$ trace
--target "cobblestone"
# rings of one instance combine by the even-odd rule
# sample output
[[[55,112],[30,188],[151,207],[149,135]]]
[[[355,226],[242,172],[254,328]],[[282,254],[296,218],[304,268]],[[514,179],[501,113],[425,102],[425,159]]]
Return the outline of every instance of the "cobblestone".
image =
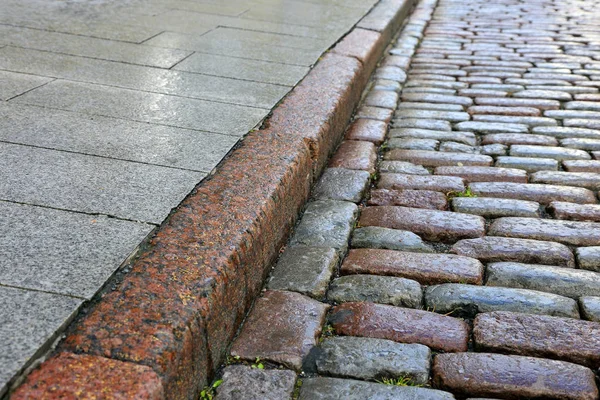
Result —
[[[600,363],[600,324],[592,322],[564,318],[545,316],[503,312],[493,312],[491,313],[478,315],[474,322],[473,332],[475,344],[479,351],[504,353],[549,358],[572,362],[593,368],[597,368]]]
[[[485,234],[484,220],[480,217],[441,211],[411,208],[395,206],[381,206],[377,207],[368,207],[362,210],[359,222],[362,226],[380,226],[394,229],[409,230],[421,236],[426,240],[437,241],[455,241],[460,239],[480,237]]]
[[[395,277],[368,275],[351,275],[338,278],[331,283],[331,287],[328,293],[328,299],[337,303],[352,302],[370,302],[410,308],[419,308],[422,304],[422,292],[420,284],[413,280]]]
[[[370,399],[393,400],[414,400],[424,398],[434,400],[451,400],[455,398],[449,393],[437,390],[415,387],[402,387],[355,380],[319,377],[303,379],[303,384],[300,391],[299,400],[357,400]]]
[[[540,184],[525,184],[505,182],[478,182],[469,185],[473,193],[485,197],[511,198],[534,201],[544,204],[548,204],[553,201],[564,201],[582,204],[594,204],[596,200],[593,192],[584,188],[575,188],[564,186]]]
[[[430,139],[444,141],[454,141],[470,145],[476,145],[476,140],[475,135],[471,132],[452,132],[422,129],[414,129],[400,128],[398,129],[391,129],[390,134],[391,138],[407,137],[423,139]]]
[[[581,297],[579,300],[582,317],[587,320],[600,323],[600,297],[588,296],[590,297]]]
[[[385,154],[385,160],[408,161],[428,167],[465,165],[476,166],[492,166],[493,160],[490,156],[480,155],[476,155],[461,153],[452,153],[431,151],[413,150],[391,150]]]
[[[226,367],[223,372],[222,384],[218,386],[215,400],[235,400],[255,398],[255,399],[276,400],[291,399],[294,390],[296,379],[296,373],[289,370],[268,370],[252,368],[248,366],[238,365],[232,365]]]
[[[465,322],[459,319],[430,312],[364,302],[347,303],[334,307],[329,319],[337,333],[343,335],[387,339],[402,343],[415,343],[427,346],[434,350],[450,352],[466,351],[469,338],[469,327]]]
[[[595,272],[575,269],[558,267],[507,262],[488,264],[486,272],[487,279],[485,285],[492,286],[528,289],[557,294],[562,296],[569,297],[576,299],[582,296],[588,296],[600,293],[600,274]]]
[[[398,173],[402,174],[423,175],[428,175],[430,174],[428,170],[422,166],[414,164],[409,162],[401,161],[382,161],[379,165],[379,171],[382,173]]]
[[[384,377],[400,376],[409,378],[413,384],[420,385],[427,384],[429,379],[431,351],[428,347],[418,344],[404,344],[382,339],[354,337],[336,337],[325,340],[320,346],[319,353],[316,359],[316,366],[319,373],[326,375],[345,378],[352,378],[364,380],[378,380]]]
[[[570,400],[594,400],[598,395],[598,390],[594,382],[594,375],[592,371],[585,367],[566,362],[522,356],[491,354],[484,353],[462,353],[458,354],[440,354],[435,357],[433,366],[434,386],[468,396],[483,396],[509,398],[540,398]]]
[[[506,261],[512,261],[526,263],[532,263],[563,266],[571,268],[575,268],[575,260],[572,252],[567,246],[557,243],[526,239],[509,238],[499,237],[482,237],[484,238],[462,240],[456,243],[452,248],[452,252],[461,255],[476,258],[483,262]]]
[[[368,274],[401,277],[414,280],[426,285],[450,282],[462,282],[474,284],[482,284],[484,267],[477,259],[449,254],[431,254],[372,249],[351,249],[342,264],[340,271],[341,275],[356,274]]]
[[[464,179],[467,182],[514,182],[527,183],[527,175],[525,171],[519,169],[509,168],[498,168],[474,166],[443,166],[441,167],[436,167],[434,171],[435,175],[444,175],[457,176]]]
[[[549,206],[549,210],[556,219],[568,220],[600,222],[600,205],[596,204],[589,204],[583,205],[564,202],[552,202]]]
[[[537,183],[556,184],[568,186],[582,187],[597,191],[600,189],[600,174],[587,172],[569,172],[541,171],[535,173],[530,176],[530,181],[533,183]]]
[[[480,198],[473,198],[460,197],[452,199],[452,207],[455,212],[466,213],[478,215],[488,218],[495,218],[507,216],[522,217],[539,217],[539,203],[529,201],[508,199]]]
[[[487,144],[498,143],[508,145],[519,144],[545,146],[558,146],[558,141],[554,137],[542,135],[528,134],[491,134],[483,136],[482,140],[482,144]]]
[[[505,217],[495,220],[488,230],[488,234],[492,236],[503,236],[530,239],[551,241],[578,246],[593,246],[600,245],[600,224],[592,222],[583,222],[522,218]]]
[[[313,198],[317,200],[336,200],[353,202],[355,203],[360,202],[368,186],[370,178],[370,174],[365,171],[351,170],[343,168],[328,168],[323,174],[313,192]]]
[[[533,158],[523,157],[505,156],[501,156],[496,159],[495,167],[504,168],[520,169],[526,172],[533,172],[550,170],[557,171],[560,163],[557,160],[549,158]]]
[[[549,158],[561,161],[563,160],[578,159],[591,159],[591,156],[586,152],[581,150],[564,148],[562,147],[538,146],[522,145],[512,145],[510,151],[509,155],[519,157],[532,157]]]
[[[329,166],[333,168],[344,168],[356,170],[364,170],[370,173],[375,171],[376,152],[373,143],[362,141],[354,141],[352,140],[343,142],[335,155],[330,161]]]
[[[600,246],[592,246],[590,247],[580,247],[575,250],[575,253],[579,267],[579,268],[593,271],[600,272]]]
[[[433,252],[432,248],[423,242],[419,236],[411,232],[374,226],[359,228],[354,230],[351,242],[352,247],[357,248],[372,248],[419,252]]]
[[[472,317],[477,313],[495,311],[508,311],[559,316],[573,318],[579,318],[577,302],[572,299],[554,294],[546,293],[532,290],[485,286],[478,286],[462,284],[449,283],[427,287],[425,291],[425,306],[439,313]]]
[[[254,361],[258,358],[282,364],[295,370],[301,370],[303,359],[315,344],[325,320],[325,315],[329,306],[299,294],[285,291],[267,291],[255,304],[231,350],[231,355],[245,360]],[[295,315],[293,319],[289,319],[289,315]]]
[[[354,222],[358,208],[354,203],[330,200],[319,200],[321,201],[310,202],[308,206],[299,225],[298,225],[290,243],[292,245],[302,245],[316,247],[323,247],[334,248],[341,252],[346,249],[352,226]]]
[[[462,192],[465,188],[463,179],[458,177],[450,176],[422,175],[414,175],[398,174],[382,173],[377,184],[377,189],[410,190],[428,190],[437,191],[445,193],[455,191]]]
[[[287,248],[281,256],[272,274],[272,276],[267,286],[269,289],[286,290],[298,292],[317,299],[324,299],[328,284],[339,261],[338,253],[332,248],[316,248],[301,246]]]
[[[415,208],[422,208],[443,210],[447,208],[447,200],[445,195],[439,192],[422,190],[402,190],[402,191],[383,189],[372,190],[368,204],[372,206],[401,206]]]
[[[357,119],[351,124],[346,133],[345,140],[369,141],[378,145],[384,141],[387,131],[387,125],[385,122],[381,121],[366,119]]]

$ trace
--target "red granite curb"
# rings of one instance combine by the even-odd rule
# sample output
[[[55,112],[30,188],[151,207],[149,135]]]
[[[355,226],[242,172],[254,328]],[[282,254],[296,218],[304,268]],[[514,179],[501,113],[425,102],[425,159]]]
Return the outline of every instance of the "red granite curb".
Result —
[[[394,31],[398,29],[414,0],[383,0],[358,24],[366,29],[356,28],[331,50],[273,112],[263,129],[249,133],[213,176],[195,189],[164,224],[136,260],[118,288],[106,294],[69,328],[67,336],[50,358],[33,371],[11,397],[16,399],[97,398],[176,399],[197,398],[200,391],[223,360],[227,349],[244,315],[261,288],[269,267],[276,257],[308,196],[311,186],[340,140],[370,76]],[[366,23],[373,20],[378,16],[378,24]]]

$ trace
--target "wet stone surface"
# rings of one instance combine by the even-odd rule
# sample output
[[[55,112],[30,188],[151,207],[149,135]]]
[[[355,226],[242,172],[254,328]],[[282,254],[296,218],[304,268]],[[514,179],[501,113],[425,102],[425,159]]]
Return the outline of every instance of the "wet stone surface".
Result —
[[[505,312],[493,312],[478,315],[474,322],[473,332],[475,344],[479,351],[515,354],[556,359],[584,365],[596,369],[600,364],[600,323],[564,318]]]
[[[557,294],[562,296],[569,297],[576,299],[582,296],[596,295],[600,293],[600,274],[595,272],[575,269],[558,267],[507,262],[500,262],[498,263],[492,263],[487,266],[486,275],[487,276],[486,285],[491,286],[519,288],[528,289]]]
[[[449,393],[437,390],[415,387],[402,387],[355,380],[318,377],[316,378],[308,378],[304,380],[300,393],[299,400],[362,400],[366,399],[383,400],[415,400],[419,399],[444,400],[450,400],[455,399],[453,395]]]
[[[370,174],[365,171],[359,171],[340,168],[328,168],[323,174],[319,182],[313,192],[313,197],[318,200],[337,200],[355,202],[360,202],[367,188],[370,178]]]
[[[328,300],[338,303],[363,301],[397,306],[411,308],[419,308],[422,304],[422,289],[418,282],[408,279],[394,277],[360,274],[362,275],[353,275],[343,276],[334,280],[327,295]]]
[[[335,307],[330,315],[329,320],[338,334],[343,335],[387,339],[402,343],[418,343],[429,347],[433,350],[440,350],[448,352],[466,351],[469,335],[468,325],[462,320],[425,311],[364,302],[356,302],[352,303],[345,303]]]
[[[510,198],[525,200],[536,201],[543,204],[548,204],[553,201],[562,201],[583,204],[594,204],[596,200],[594,193],[588,189],[582,188],[575,188],[566,186],[537,184],[524,184],[505,182],[477,182],[469,185],[474,194],[485,197]]]
[[[422,254],[410,252],[404,252],[389,250],[365,249],[351,249],[342,265],[340,272],[344,274],[369,274],[402,277],[415,280],[423,284],[430,284],[450,282],[465,282],[475,284],[481,284],[483,279],[483,265],[476,259],[448,254]]]
[[[598,390],[595,384],[593,372],[588,368],[567,362],[522,356],[481,353],[464,353],[460,354],[440,354],[435,357],[433,367],[434,383],[436,387],[464,395],[498,397],[515,399],[522,398],[537,398],[594,400],[598,395]]]
[[[398,173],[402,174],[425,175],[429,175],[429,171],[422,166],[410,163],[411,162],[395,161],[382,161],[379,165],[379,171],[383,173]]]
[[[425,244],[419,236],[411,232],[374,226],[355,229],[351,240],[351,244],[353,248],[367,248],[384,249],[430,253],[434,251],[431,246]]]
[[[323,375],[344,378],[351,378],[372,381],[387,377],[394,377],[401,376],[410,378],[413,383],[417,385],[428,383],[429,375],[431,352],[428,347],[417,344],[403,344],[388,340],[380,339],[353,337],[336,337],[328,339],[321,343],[316,360],[317,371]]]
[[[222,383],[217,389],[217,394],[214,400],[229,400],[252,399],[278,400],[291,399],[293,393],[296,380],[296,373],[289,370],[268,370],[253,368],[241,365],[233,365],[225,368],[223,372]]]
[[[459,197],[452,199],[453,211],[478,215],[488,218],[494,218],[507,216],[524,217],[539,217],[539,203],[530,201],[506,199],[484,198],[478,198]]]
[[[446,209],[448,203],[445,194],[439,192],[427,190],[398,190],[378,189],[372,191],[368,204],[372,206],[401,206],[415,208],[421,208],[442,210]]]
[[[477,313],[495,311],[509,311],[536,314],[541,314],[574,318],[579,318],[578,306],[575,300],[558,295],[530,290],[499,287],[465,285],[460,284],[442,284],[428,287],[425,292],[425,305],[439,313],[451,313],[455,316],[463,316],[474,317]]]
[[[316,247],[330,247],[342,251],[347,248],[349,235],[357,212],[357,207],[354,203],[330,200],[321,200],[310,203],[306,209],[290,243],[292,245],[302,245]]]
[[[331,248],[315,248],[303,246],[292,247],[287,248],[280,258],[267,285],[268,289],[287,290],[301,293],[316,299],[323,299],[332,275],[338,263],[339,258],[335,249]]]
[[[484,219],[478,216],[475,216],[442,211],[438,211],[403,207],[382,206],[378,207],[368,207],[362,210],[359,222],[363,226],[379,226],[412,231],[427,240],[436,241],[454,241],[465,238],[471,238],[480,237],[485,234]]]
[[[577,261],[579,268],[593,271],[600,272],[600,246],[593,246],[589,247],[580,247],[575,250],[575,254],[577,258]]]
[[[587,297],[580,297],[579,301],[582,317],[587,320],[595,322],[600,323],[600,297],[591,296]]]
[[[593,246],[600,245],[600,223],[590,222],[568,221],[549,220],[525,218],[505,217],[494,221],[487,233],[492,236],[503,236],[529,239],[553,241],[576,246]]]
[[[557,219],[567,220],[584,221],[600,222],[600,205],[596,204],[587,204],[583,205],[564,202],[551,202],[548,208],[552,215]]]
[[[315,344],[325,321],[325,316],[329,306],[297,293],[271,290],[266,292],[256,302],[231,350],[231,355],[245,360],[254,361],[258,358],[284,365],[295,370],[300,370],[304,358]]]
[[[452,176],[418,175],[393,174],[387,173],[382,173],[377,184],[377,189],[407,190],[427,190],[438,191],[444,193],[455,191],[460,192],[464,190],[464,182],[461,178]]]
[[[482,237],[484,238],[462,240],[456,243],[452,248],[451,252],[461,255],[476,258],[483,262],[504,261],[511,261],[527,263],[532,263],[563,266],[573,268],[575,267],[575,262],[573,254],[569,248],[562,244],[552,242],[524,239],[497,237]]]

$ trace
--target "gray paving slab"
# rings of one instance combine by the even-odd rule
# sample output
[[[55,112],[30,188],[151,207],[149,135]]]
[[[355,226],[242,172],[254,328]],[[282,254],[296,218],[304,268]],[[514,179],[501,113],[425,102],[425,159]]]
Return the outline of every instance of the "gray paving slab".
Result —
[[[191,50],[198,52],[267,61],[302,66],[311,66],[318,58],[323,53],[319,50],[308,50],[264,44],[255,42],[250,45],[248,41],[242,40],[236,41],[215,39],[207,40],[201,36],[187,34],[167,31],[156,36],[146,42],[148,45],[178,49]]]
[[[190,55],[193,52],[174,49],[169,49],[116,41],[56,32],[50,32],[34,29],[4,25],[0,25],[0,35],[2,43],[14,46],[53,52],[129,63],[164,68],[169,68]]]
[[[12,377],[19,372],[22,368],[54,334],[59,328],[67,323],[80,305],[83,300],[64,296],[0,286],[0,346],[0,397],[6,392],[8,384]]]
[[[0,69],[23,72],[89,83],[93,83],[117,87],[179,96],[270,109],[289,91],[290,87],[258,82],[251,82],[228,78],[204,75],[193,73],[160,69],[88,58],[46,52],[8,46],[0,50]]]
[[[0,283],[0,290],[3,285],[90,299],[145,237],[155,228],[153,225],[121,220],[100,215],[91,215],[22,204],[0,201],[0,225],[4,227],[0,232]]]
[[[248,80],[282,85],[293,86],[306,75],[309,69],[308,67],[276,63],[268,61],[256,60],[203,53],[195,53],[174,67],[175,70],[187,71],[210,75]]]
[[[121,118],[131,120],[238,136],[244,135],[267,115],[268,110],[173,96],[91,84],[57,80],[12,100],[24,104],[30,104],[88,114]]]
[[[307,50],[317,50],[324,51],[333,44],[330,41],[325,39],[312,38],[299,36],[285,35],[269,32],[254,31],[229,27],[219,27],[201,36],[205,39],[225,41],[225,40],[234,41],[239,41],[272,45]]]
[[[0,141],[29,145],[145,163],[204,172],[210,172],[239,140],[233,136],[203,132],[99,116],[91,116],[65,111],[55,110],[13,103],[0,102],[0,121],[8,128],[0,130]]]
[[[34,75],[24,74],[0,70],[0,100],[5,101],[54,80],[52,78],[36,76]]]
[[[65,152],[4,143],[0,143],[0,171],[11,171],[3,175],[0,181],[0,199],[9,201],[40,205],[89,213],[100,213],[133,220],[160,224],[173,208],[205,177],[205,173],[170,168]]]

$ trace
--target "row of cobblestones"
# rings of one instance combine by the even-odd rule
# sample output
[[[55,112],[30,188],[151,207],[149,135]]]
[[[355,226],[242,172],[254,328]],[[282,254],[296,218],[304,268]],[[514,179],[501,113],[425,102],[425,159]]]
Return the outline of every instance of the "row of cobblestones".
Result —
[[[596,24],[599,2],[578,0],[422,0],[387,56],[383,59],[344,140],[315,189],[301,221],[231,349],[231,365],[226,366],[216,399],[438,399],[491,398],[598,399],[597,375],[600,364],[600,154],[600,29]]]

